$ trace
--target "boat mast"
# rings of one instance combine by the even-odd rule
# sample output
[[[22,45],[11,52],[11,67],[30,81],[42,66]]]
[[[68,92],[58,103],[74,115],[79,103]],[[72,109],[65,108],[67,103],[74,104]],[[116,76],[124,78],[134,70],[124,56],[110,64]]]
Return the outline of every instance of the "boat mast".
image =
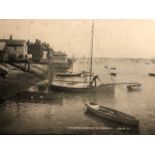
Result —
[[[91,76],[92,74],[92,66],[93,52],[93,44],[94,30],[94,19],[93,22],[92,27],[91,34],[92,32],[91,45],[91,53],[90,66],[90,83],[92,79],[91,77],[93,76]]]
[[[48,55],[48,77],[49,77],[48,82],[49,86],[52,82],[53,84],[53,77],[54,73],[53,64],[53,57],[52,53],[49,52]]]

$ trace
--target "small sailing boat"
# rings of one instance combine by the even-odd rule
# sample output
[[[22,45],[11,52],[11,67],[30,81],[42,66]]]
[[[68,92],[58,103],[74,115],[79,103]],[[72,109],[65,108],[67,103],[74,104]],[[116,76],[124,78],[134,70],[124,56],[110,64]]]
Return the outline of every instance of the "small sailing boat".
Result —
[[[89,76],[90,77],[89,82],[83,81],[85,82],[81,81],[78,82],[74,81],[66,81],[61,80],[61,82],[57,80],[52,80],[50,84],[50,88],[53,90],[64,91],[79,92],[84,91],[84,92],[89,91],[96,91],[100,90],[105,91],[112,91],[113,93],[114,89],[114,85],[113,84],[109,85],[111,84],[106,85],[108,84],[93,85],[92,71],[92,67],[93,51],[94,29],[94,21],[93,21],[91,33],[92,34],[91,41],[91,54],[90,59],[91,57],[90,61]]]

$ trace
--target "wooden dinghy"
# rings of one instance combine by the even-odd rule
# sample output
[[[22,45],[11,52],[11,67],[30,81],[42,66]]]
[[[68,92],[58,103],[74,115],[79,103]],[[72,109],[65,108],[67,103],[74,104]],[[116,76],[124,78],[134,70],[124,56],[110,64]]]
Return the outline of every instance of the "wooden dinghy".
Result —
[[[107,119],[111,121],[127,125],[132,126],[138,126],[139,121],[134,117],[119,111],[115,110],[112,109],[104,106],[99,105],[95,103],[85,103],[86,106],[89,111],[102,118]]]

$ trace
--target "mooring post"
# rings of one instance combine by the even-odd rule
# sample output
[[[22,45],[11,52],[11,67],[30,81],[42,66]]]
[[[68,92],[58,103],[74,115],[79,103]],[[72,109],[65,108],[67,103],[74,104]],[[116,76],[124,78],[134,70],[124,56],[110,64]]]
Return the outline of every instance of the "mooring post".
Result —
[[[25,60],[24,71],[26,71],[26,62]]]
[[[30,62],[28,60],[28,72],[30,72]]]

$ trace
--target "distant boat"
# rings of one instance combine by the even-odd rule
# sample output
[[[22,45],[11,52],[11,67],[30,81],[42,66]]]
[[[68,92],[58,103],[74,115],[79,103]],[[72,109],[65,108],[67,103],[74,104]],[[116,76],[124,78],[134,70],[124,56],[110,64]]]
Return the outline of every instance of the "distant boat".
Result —
[[[69,73],[56,73],[56,76],[63,77],[75,77],[80,76],[84,73],[83,72],[77,73],[69,72],[71,73],[67,72]]]
[[[90,74],[89,72],[83,71],[82,72],[76,73],[72,72],[62,73],[56,73],[56,76],[63,77],[75,77],[86,76],[90,76]],[[92,75],[91,76],[93,76],[93,72]]]
[[[153,63],[155,63],[155,58],[154,58],[150,61]]]
[[[111,121],[127,125],[132,126],[138,126],[139,121],[134,117],[119,111],[115,110],[112,109],[104,106],[99,105],[95,103],[85,103],[86,106],[89,111],[102,118],[107,119]]]
[[[145,62],[145,64],[150,65],[150,63],[149,62]]]
[[[128,90],[139,90],[141,85],[142,84],[131,84],[127,86]]]
[[[154,76],[155,78],[155,73],[148,73],[149,76]]]
[[[116,76],[118,74],[116,73],[110,73],[111,76]]]
[[[110,69],[114,70],[118,69],[116,67],[111,67]]]

